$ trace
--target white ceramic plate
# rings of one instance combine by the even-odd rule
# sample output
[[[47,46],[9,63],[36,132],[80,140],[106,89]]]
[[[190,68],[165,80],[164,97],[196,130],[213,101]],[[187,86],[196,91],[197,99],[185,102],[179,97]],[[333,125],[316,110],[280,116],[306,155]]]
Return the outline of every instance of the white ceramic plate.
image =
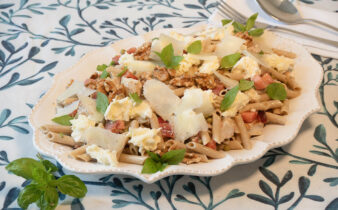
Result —
[[[253,148],[250,150],[238,150],[226,152],[226,156],[221,159],[212,160],[207,163],[194,164],[189,166],[183,164],[167,167],[164,171],[149,175],[141,174],[142,166],[124,163],[120,163],[118,167],[111,167],[95,163],[82,162],[71,158],[68,154],[72,148],[49,142],[39,130],[39,126],[50,123],[55,113],[55,103],[57,96],[61,94],[65,89],[68,82],[71,79],[83,81],[91,75],[95,70],[98,64],[107,63],[115,54],[119,53],[121,49],[127,49],[134,46],[140,46],[144,42],[158,36],[161,33],[173,30],[183,33],[190,33],[194,31],[200,30],[207,25],[200,25],[195,27],[187,29],[167,29],[150,32],[143,35],[133,37],[119,41],[107,47],[97,49],[85,55],[72,67],[58,74],[54,78],[54,82],[51,88],[36,105],[33,110],[29,120],[34,130],[34,145],[38,151],[45,155],[55,158],[63,167],[69,170],[80,173],[104,174],[109,173],[130,175],[136,177],[145,182],[151,183],[170,175],[178,174],[202,176],[214,176],[222,173],[228,170],[234,165],[252,162],[260,158],[270,149],[284,145],[291,142],[297,134],[303,121],[312,113],[319,109],[319,104],[316,95],[322,76],[322,68],[302,46],[290,40],[282,38],[270,32],[265,32],[261,39],[264,39],[268,46],[291,51],[297,54],[294,71],[296,80],[302,88],[302,94],[295,99],[291,100],[290,107],[290,113],[287,117],[287,122],[285,126],[275,125],[267,125],[264,129],[264,135],[258,137],[253,140]]]

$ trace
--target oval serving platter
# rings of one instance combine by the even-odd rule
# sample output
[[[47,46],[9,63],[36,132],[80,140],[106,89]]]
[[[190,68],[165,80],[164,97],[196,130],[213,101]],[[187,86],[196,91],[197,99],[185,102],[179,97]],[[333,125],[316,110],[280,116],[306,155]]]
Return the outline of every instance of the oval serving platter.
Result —
[[[297,54],[297,58],[295,59],[294,74],[296,80],[302,88],[302,94],[298,97],[291,100],[290,107],[290,113],[287,117],[287,122],[285,126],[275,125],[267,125],[264,129],[264,134],[253,139],[253,147],[249,150],[236,150],[226,152],[226,156],[221,159],[210,160],[208,163],[203,163],[188,165],[184,164],[169,166],[162,172],[158,172],[154,174],[141,174],[142,166],[124,163],[119,163],[118,167],[107,166],[92,162],[84,162],[73,159],[68,154],[71,150],[71,148],[48,141],[39,129],[41,125],[50,123],[55,113],[56,99],[66,88],[67,83],[72,79],[80,81],[83,81],[93,73],[97,65],[108,61],[122,49],[126,49],[132,47],[137,47],[157,36],[161,33],[166,33],[172,30],[186,34],[201,30],[208,26],[204,24],[190,28],[178,29],[166,29],[153,31],[140,36],[131,37],[117,42],[109,46],[97,49],[90,52],[84,56],[72,67],[57,74],[51,87],[35,106],[30,116],[29,121],[34,130],[33,142],[36,149],[41,153],[55,159],[65,168],[71,171],[79,173],[98,174],[107,174],[107,173],[131,175],[147,183],[152,183],[167,176],[178,174],[184,175],[207,176],[214,176],[225,172],[235,165],[247,163],[257,160],[261,157],[270,149],[282,146],[291,142],[296,136],[304,120],[312,113],[320,109],[317,97],[318,89],[322,76],[322,68],[302,46],[291,40],[280,37],[272,32],[267,31],[257,41],[266,46],[271,48],[273,47],[293,52]]]

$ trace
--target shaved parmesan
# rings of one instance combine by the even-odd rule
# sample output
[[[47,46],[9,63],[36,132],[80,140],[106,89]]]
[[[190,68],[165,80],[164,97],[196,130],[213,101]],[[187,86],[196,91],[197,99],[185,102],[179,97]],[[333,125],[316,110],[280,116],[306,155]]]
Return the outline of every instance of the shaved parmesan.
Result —
[[[153,40],[151,48],[151,51],[150,58],[156,60],[160,60],[159,57],[153,52],[161,52],[163,48],[170,44],[170,42],[173,46],[174,51],[174,55],[179,56],[177,55],[182,55],[185,46],[185,42],[183,39],[182,41],[175,38],[171,36],[169,36],[165,34],[160,34],[159,39]]]
[[[231,35],[227,35],[219,44],[216,45],[216,49],[215,54],[220,58],[221,58],[227,55],[235,53],[240,51],[241,46],[245,43],[245,40],[242,39]]]
[[[198,88],[193,88],[189,89],[185,89],[184,96],[182,97],[180,105],[176,108],[176,113],[180,113],[189,109],[193,110],[197,113],[202,113],[207,116],[211,114],[214,110],[212,103],[213,99],[211,90],[205,91],[202,90]]]
[[[89,119],[95,121],[95,122],[99,122],[103,120],[104,116],[104,115],[96,110],[96,101],[84,95],[78,95],[78,96],[80,103],[79,109],[78,112],[83,114],[87,115]]]
[[[117,166],[118,163],[115,151],[110,151],[97,146],[98,145],[91,145],[86,148],[86,152],[91,158],[96,159],[98,163],[105,164],[103,165]]]
[[[214,74],[225,86],[225,87],[230,88],[231,88],[237,85],[238,83],[238,81],[231,79],[219,73],[220,72],[215,71]]]
[[[143,87],[143,93],[153,110],[165,120],[169,120],[171,116],[175,111],[176,107],[178,106],[180,102],[180,98],[179,97],[175,95],[174,91],[170,89],[168,85],[164,84],[164,83],[154,79],[151,79],[146,81]]]
[[[88,96],[95,92],[97,90],[90,89],[85,87],[83,83],[79,81],[74,81],[71,86],[66,89],[62,94],[58,96],[57,101],[57,102],[61,102],[66,99],[73,96],[78,95],[83,95]]]
[[[63,116],[69,114],[70,114],[75,111],[78,107],[79,105],[79,101],[74,101],[74,102],[66,106],[62,107],[57,107],[56,109],[56,113],[55,117]]]
[[[135,60],[132,54],[130,54],[126,53],[122,55],[119,60],[119,64],[126,66],[127,66],[130,71],[135,72],[140,72],[138,73],[145,72],[151,72],[154,70],[155,66],[152,62],[146,61]]]

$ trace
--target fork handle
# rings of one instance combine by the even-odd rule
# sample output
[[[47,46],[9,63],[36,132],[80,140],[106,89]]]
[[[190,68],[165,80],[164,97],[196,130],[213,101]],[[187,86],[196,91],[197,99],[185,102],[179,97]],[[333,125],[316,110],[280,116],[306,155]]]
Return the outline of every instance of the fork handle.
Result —
[[[324,22],[318,20],[312,19],[304,19],[305,22],[312,22],[317,24],[322,25],[335,31],[336,32],[338,32],[338,28]]]
[[[291,29],[277,26],[268,26],[270,27],[266,27],[271,30],[284,31],[293,32],[291,33],[297,34],[302,36],[307,37],[320,42],[336,47],[338,47],[338,42],[336,41],[330,40],[323,38],[307,34]]]

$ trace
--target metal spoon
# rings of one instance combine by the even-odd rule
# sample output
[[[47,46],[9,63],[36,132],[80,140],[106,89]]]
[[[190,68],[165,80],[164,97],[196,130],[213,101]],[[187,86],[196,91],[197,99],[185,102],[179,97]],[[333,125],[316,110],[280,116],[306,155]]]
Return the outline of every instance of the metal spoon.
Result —
[[[338,28],[335,27],[324,22],[312,19],[303,19],[295,6],[288,0],[256,0],[263,10],[274,18],[280,21],[290,24],[299,24],[311,22],[317,23],[332,29],[338,32]]]

